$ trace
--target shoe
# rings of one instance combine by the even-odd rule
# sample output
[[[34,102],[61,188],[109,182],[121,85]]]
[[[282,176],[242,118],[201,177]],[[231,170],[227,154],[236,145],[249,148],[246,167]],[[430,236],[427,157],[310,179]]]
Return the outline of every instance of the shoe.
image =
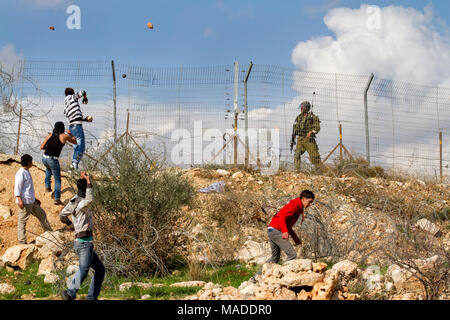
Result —
[[[73,301],[75,299],[66,291],[68,290],[63,290],[65,291],[62,291],[61,295],[64,301],[65,300]]]
[[[256,284],[257,282],[256,278],[254,277],[256,276],[253,276],[247,281],[253,284]]]
[[[54,199],[54,192],[51,193],[51,198]]]
[[[78,170],[78,164],[74,162],[72,162],[71,166],[70,164],[70,169],[74,170]]]
[[[54,205],[64,205],[64,203],[60,200],[59,199],[54,201]]]
[[[52,192],[52,189],[50,188],[45,188],[45,191],[48,192]]]

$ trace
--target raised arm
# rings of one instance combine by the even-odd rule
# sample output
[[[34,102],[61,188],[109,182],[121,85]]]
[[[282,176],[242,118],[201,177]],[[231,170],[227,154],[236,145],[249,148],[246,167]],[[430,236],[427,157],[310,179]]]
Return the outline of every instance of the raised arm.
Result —
[[[44,140],[40,146],[40,149],[43,150],[44,150],[46,144],[49,139],[52,135],[52,133],[49,133],[48,135]]]

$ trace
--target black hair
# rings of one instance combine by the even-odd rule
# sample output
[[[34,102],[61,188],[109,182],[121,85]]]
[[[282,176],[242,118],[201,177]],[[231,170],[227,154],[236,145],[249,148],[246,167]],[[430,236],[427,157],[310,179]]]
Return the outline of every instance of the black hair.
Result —
[[[75,93],[73,88],[66,88],[65,90],[65,94],[66,96],[71,95],[73,95]]]
[[[309,190],[303,190],[301,194],[300,195],[300,199],[304,198],[311,199],[315,199],[315,196],[313,192]]]
[[[87,181],[85,179],[81,179],[81,178],[77,180],[77,186],[78,190],[85,190],[87,187]]]
[[[58,135],[64,133],[65,131],[65,126],[63,122],[56,122],[54,126],[53,133],[54,135]]]
[[[28,166],[32,161],[32,156],[28,154],[24,154],[23,156],[22,154],[21,161],[21,165],[24,167]]]

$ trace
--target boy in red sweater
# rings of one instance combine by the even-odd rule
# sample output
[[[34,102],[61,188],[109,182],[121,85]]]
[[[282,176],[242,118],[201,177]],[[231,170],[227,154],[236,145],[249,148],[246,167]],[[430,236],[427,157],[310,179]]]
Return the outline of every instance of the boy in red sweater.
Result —
[[[315,196],[310,190],[304,190],[299,197],[292,200],[287,204],[275,215],[273,217],[268,227],[268,234],[272,255],[265,263],[279,263],[281,252],[282,249],[287,255],[286,261],[292,260],[297,258],[297,255],[292,245],[288,240],[290,235],[294,241],[295,245],[299,245],[302,243],[300,239],[292,228],[302,214],[302,218],[301,222],[303,222],[305,213],[304,210],[310,206],[314,200]],[[256,274],[249,280],[256,283],[255,276],[262,274],[262,267]]]

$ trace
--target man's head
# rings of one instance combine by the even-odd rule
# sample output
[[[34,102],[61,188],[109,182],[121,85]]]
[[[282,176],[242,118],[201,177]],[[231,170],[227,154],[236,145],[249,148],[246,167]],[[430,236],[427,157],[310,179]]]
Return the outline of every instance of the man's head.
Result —
[[[56,122],[54,126],[54,128],[53,133],[57,134],[61,134],[65,132],[65,126],[63,122]]]
[[[23,154],[21,158],[21,164],[25,169],[29,169],[32,165],[32,156],[28,154]]]
[[[75,94],[74,89],[72,88],[66,88],[65,91],[65,96],[71,95]]]
[[[302,202],[303,206],[305,209],[310,206],[313,202],[315,198],[315,197],[314,193],[309,190],[305,190],[300,194],[300,198]]]
[[[84,179],[81,178],[77,180],[77,185],[78,191],[85,191],[87,188],[87,181]]]
[[[301,113],[308,113],[310,111],[311,107],[310,103],[307,101],[303,101],[300,105]]]

